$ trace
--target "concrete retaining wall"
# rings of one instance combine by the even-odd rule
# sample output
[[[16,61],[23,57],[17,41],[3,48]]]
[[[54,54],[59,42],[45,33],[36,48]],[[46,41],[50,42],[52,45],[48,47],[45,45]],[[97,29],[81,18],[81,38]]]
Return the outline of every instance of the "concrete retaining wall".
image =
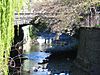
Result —
[[[84,63],[88,63],[91,64],[90,69],[90,71],[92,71],[91,75],[99,75],[100,73],[99,71],[100,67],[100,28],[80,28],[80,35],[79,33],[80,37],[79,35],[80,41],[80,46],[79,44],[78,54],[77,58],[81,58],[79,59],[83,60]],[[87,66],[89,66],[88,64]]]

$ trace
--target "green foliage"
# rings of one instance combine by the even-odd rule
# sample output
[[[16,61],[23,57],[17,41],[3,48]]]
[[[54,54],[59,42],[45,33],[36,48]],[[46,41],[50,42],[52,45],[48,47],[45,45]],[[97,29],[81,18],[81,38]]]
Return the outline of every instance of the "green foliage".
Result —
[[[35,16],[31,22],[30,22],[34,27],[36,31],[42,32],[46,29],[47,29],[48,24],[46,23],[45,19],[42,18],[38,16],[36,16],[36,18]]]
[[[30,37],[32,38],[36,37],[39,32],[41,32],[45,31],[48,27],[48,25],[45,20],[41,18],[38,16],[37,16],[29,23],[33,25],[34,26],[30,27],[29,32],[30,30]]]
[[[95,25],[98,27],[100,27],[100,24]]]
[[[29,35],[31,38],[32,39],[36,38],[37,37],[36,33],[37,35],[37,29],[36,31],[35,27],[31,26],[33,27],[29,27]]]
[[[8,63],[9,59],[8,61],[9,58],[11,47],[13,41],[14,35],[14,13],[17,9],[19,13],[19,10],[20,12],[22,5],[22,1],[24,0],[0,0],[0,73],[2,70],[3,74],[4,75],[8,75]]]

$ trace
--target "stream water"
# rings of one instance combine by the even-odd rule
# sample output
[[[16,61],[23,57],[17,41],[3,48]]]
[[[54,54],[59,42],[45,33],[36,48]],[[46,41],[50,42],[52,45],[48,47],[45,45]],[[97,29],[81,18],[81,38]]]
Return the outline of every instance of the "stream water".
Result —
[[[22,63],[22,65],[19,70],[15,71],[13,69],[13,72],[8,75],[89,75],[89,72],[86,71],[82,69],[82,66],[81,68],[74,63],[74,61],[77,55],[77,50],[69,50],[65,52],[62,51],[58,53],[59,52],[51,53],[47,53],[44,51],[48,48],[52,47],[51,44],[47,45],[48,44],[43,44],[31,45],[31,48],[29,43],[28,41],[25,45],[24,43],[23,50],[23,58],[25,58]],[[27,37],[29,36],[29,31],[27,31],[28,29],[26,26],[26,31],[24,28],[24,33],[28,33],[23,35],[25,35],[24,39],[27,39],[24,41],[27,41],[31,38]]]
[[[73,62],[76,56],[77,52],[77,50],[70,51],[65,53],[66,52],[62,53],[53,53],[55,54],[46,53],[44,52],[45,48],[49,47],[46,45],[32,45],[32,47],[28,51],[24,53],[24,57],[27,58],[27,59],[23,61],[23,65],[21,71],[21,75],[88,75],[88,73],[83,71],[79,68],[76,66],[75,66]]]

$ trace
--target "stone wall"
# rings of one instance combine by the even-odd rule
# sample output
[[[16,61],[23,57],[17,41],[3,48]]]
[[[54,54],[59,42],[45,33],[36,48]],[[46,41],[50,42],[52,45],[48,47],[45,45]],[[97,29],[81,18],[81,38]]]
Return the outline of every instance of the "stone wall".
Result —
[[[79,38],[80,42],[79,49],[78,50],[78,54],[77,59],[78,57],[81,61],[82,59],[82,63],[88,63],[87,66],[89,66],[89,70],[92,72],[91,75],[99,75],[100,73],[99,71],[100,67],[100,28],[80,28],[80,40]]]

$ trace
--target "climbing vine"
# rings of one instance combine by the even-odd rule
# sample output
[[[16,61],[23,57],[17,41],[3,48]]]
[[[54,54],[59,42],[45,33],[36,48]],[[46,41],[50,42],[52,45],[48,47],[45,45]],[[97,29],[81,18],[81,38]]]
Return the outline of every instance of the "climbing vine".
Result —
[[[14,13],[15,11],[19,12],[20,11],[22,6],[22,1],[24,0],[0,0],[0,75],[1,75],[1,73],[4,75],[8,75],[8,64],[9,58],[11,47],[13,41],[14,35]]]

